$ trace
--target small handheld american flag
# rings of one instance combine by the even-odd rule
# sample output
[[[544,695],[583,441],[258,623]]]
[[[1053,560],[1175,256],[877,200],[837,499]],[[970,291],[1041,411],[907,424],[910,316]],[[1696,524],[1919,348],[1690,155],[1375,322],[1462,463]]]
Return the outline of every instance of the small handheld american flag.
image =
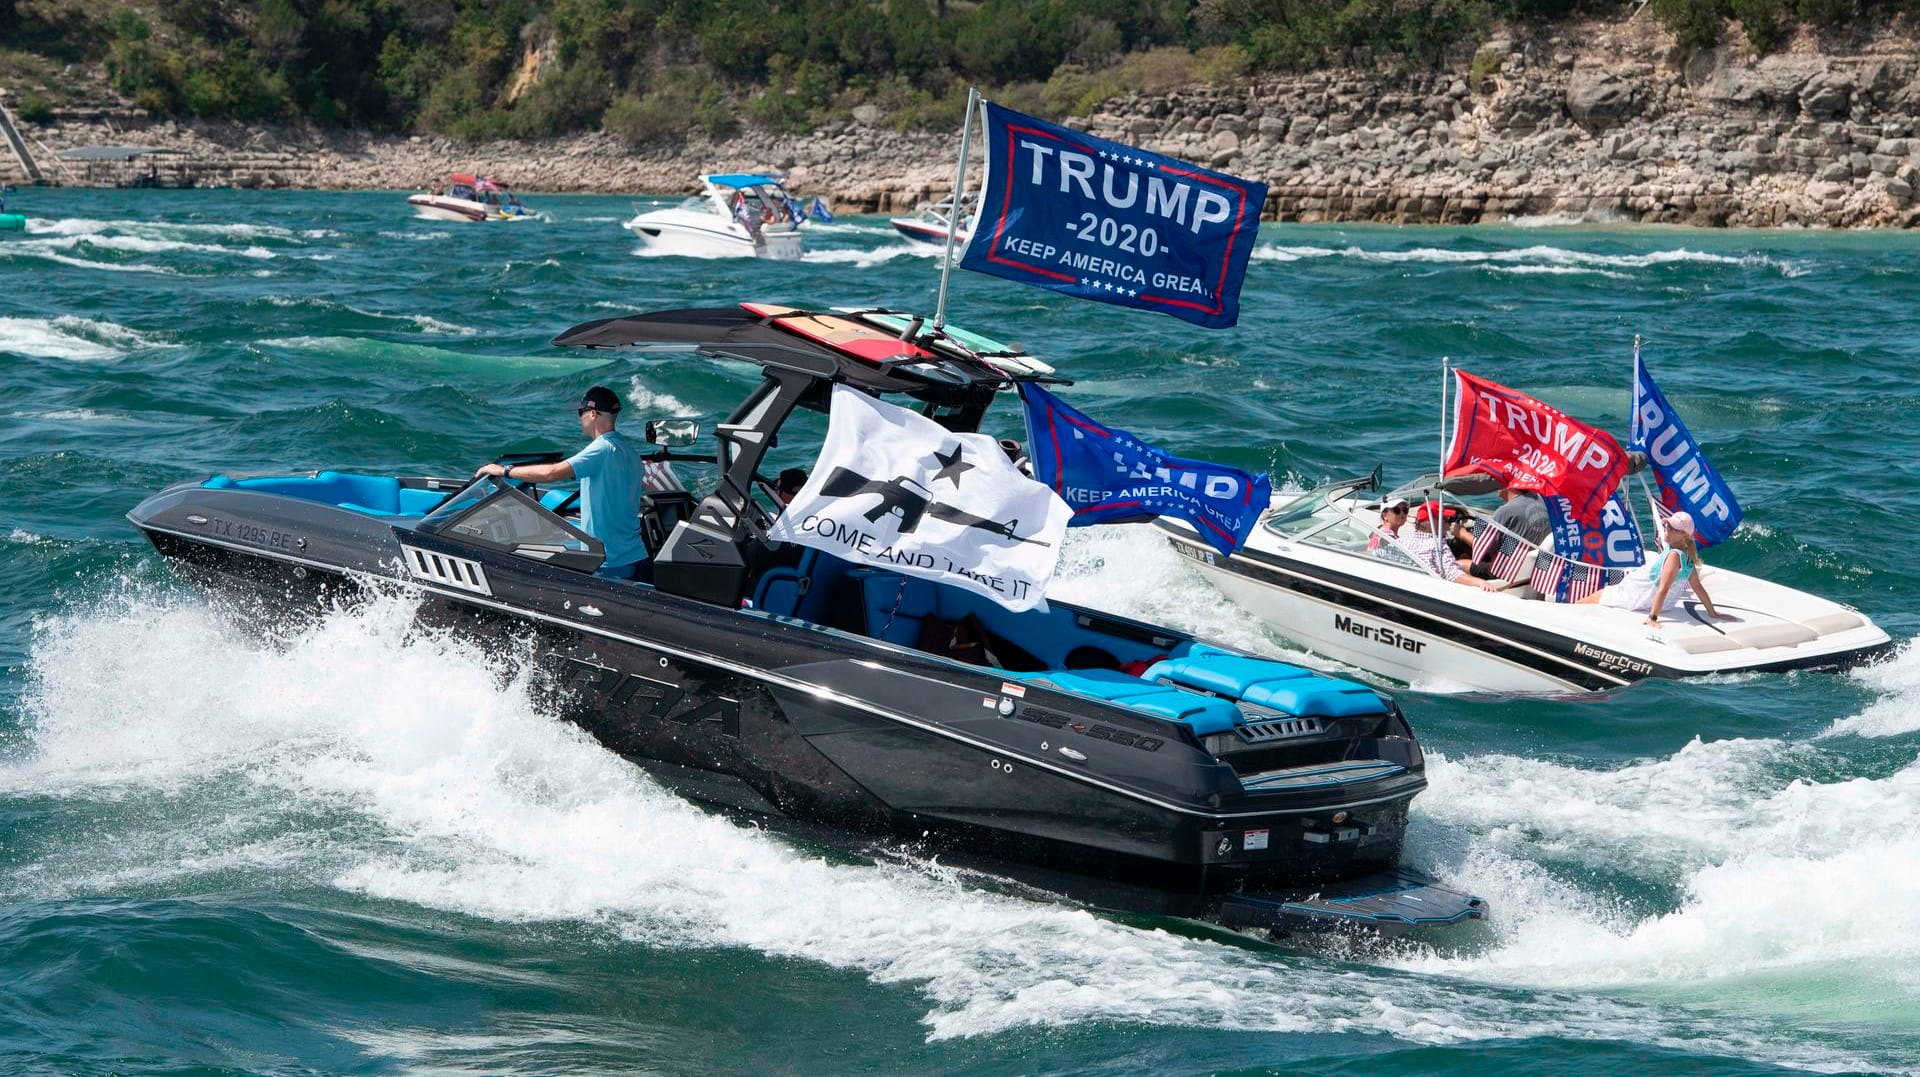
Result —
[[[1624,577],[1623,570],[1608,570],[1594,565],[1569,561],[1556,555],[1550,555],[1539,559],[1531,575],[1530,583],[1539,594],[1552,601],[1567,603],[1579,602]]]
[[[1520,580],[1534,559],[1537,548],[1518,536],[1489,523],[1488,527],[1476,539],[1472,556],[1474,564],[1491,561],[1490,569],[1495,577],[1513,582]]]

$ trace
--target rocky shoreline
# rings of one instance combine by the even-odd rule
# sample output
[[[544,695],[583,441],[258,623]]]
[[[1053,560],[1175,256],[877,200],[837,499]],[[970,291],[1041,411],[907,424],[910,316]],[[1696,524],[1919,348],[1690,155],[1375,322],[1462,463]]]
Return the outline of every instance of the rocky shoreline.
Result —
[[[1909,37],[1886,35],[1843,48],[1802,39],[1783,52],[1756,59],[1739,43],[1687,54],[1644,12],[1623,21],[1496,35],[1446,70],[1407,73],[1343,70],[1113,100],[1074,127],[1269,182],[1268,220],[1468,223],[1543,215],[1716,226],[1913,227],[1920,224],[1920,51]],[[875,109],[855,109],[856,117],[803,136],[749,132],[715,143],[697,134],[678,147],[631,150],[601,133],[538,142],[458,143],[443,139],[147,121],[143,113],[103,111],[59,114],[51,124],[22,128],[50,150],[101,144],[135,144],[181,151],[150,160],[161,179],[205,185],[347,189],[415,189],[453,170],[482,169],[528,191],[630,193],[692,191],[702,171],[773,168],[786,171],[796,191],[825,196],[842,211],[902,211],[951,187],[956,140],[951,132],[894,132]],[[71,165],[64,182],[85,182],[82,166]]]

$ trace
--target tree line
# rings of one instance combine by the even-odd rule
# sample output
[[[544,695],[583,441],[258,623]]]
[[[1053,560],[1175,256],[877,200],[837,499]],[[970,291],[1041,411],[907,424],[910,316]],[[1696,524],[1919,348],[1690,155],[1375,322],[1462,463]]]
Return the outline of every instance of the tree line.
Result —
[[[1228,84],[1263,71],[1303,70],[1335,63],[1432,65],[1473,46],[1494,23],[1623,16],[1634,6],[1623,0],[265,0],[150,0],[120,5],[92,0],[0,0],[0,44],[60,61],[103,62],[114,90],[155,115],[256,121],[283,119],[385,131],[421,131],[467,138],[547,136],[603,127],[637,144],[674,139],[696,126],[718,136],[742,125],[804,131],[870,105],[897,127],[956,124],[967,85],[988,87],[1011,106],[1054,117],[1083,112],[1128,91],[1161,92],[1192,83]],[[1780,46],[1797,25],[1833,30],[1919,6],[1920,0],[1650,0],[1652,11],[1690,47],[1706,47],[1737,31],[1763,52]],[[20,111],[31,119],[46,113],[47,103],[28,98]]]

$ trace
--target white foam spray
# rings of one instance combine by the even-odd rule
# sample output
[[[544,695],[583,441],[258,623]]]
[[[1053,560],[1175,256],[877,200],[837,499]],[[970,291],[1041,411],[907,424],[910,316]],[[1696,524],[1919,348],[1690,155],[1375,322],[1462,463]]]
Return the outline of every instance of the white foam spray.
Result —
[[[0,765],[0,795],[64,798],[101,815],[84,840],[54,845],[0,879],[0,896],[16,901],[126,890],[192,892],[212,879],[318,886],[512,922],[569,922],[648,948],[736,947],[861,971],[878,982],[911,984],[929,1000],[929,1038],[988,1035],[1023,1026],[1074,1026],[1118,1020],[1183,1028],[1381,1034],[1416,1043],[1541,1036],[1643,1042],[1820,1067],[1875,1063],[1769,1023],[1612,995],[1482,989],[1472,978],[1553,983],[1594,976],[1571,954],[1572,977],[1549,960],[1528,979],[1508,971],[1499,957],[1433,958],[1434,970],[1380,969],[1305,955],[1255,951],[1126,924],[1074,907],[982,888],[978,879],[909,858],[849,864],[698,809],[662,791],[631,766],[532,706],[524,682],[468,644],[413,629],[411,606],[396,598],[333,614],[275,644],[257,617],[233,618],[193,601],[136,598],[43,621],[33,643],[26,697],[28,743]],[[1483,767],[1474,759],[1441,771],[1457,795]],[[1421,818],[1427,831],[1489,827],[1477,813],[1462,827],[1446,815]],[[1547,786],[1540,794],[1561,807],[1596,790]],[[1120,574],[1157,587],[1130,557]],[[1659,936],[1649,929],[1641,945],[1652,959]],[[1732,793],[1705,802],[1734,805]]]

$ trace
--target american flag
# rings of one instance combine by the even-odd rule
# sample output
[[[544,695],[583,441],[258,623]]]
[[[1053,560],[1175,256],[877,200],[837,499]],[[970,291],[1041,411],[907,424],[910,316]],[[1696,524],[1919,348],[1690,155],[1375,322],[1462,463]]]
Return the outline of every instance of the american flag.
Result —
[[[1471,559],[1476,564],[1491,560],[1491,571],[1496,578],[1516,581],[1523,576],[1536,551],[1536,547],[1513,533],[1505,531],[1489,523],[1486,529],[1476,538]]]
[[[1624,577],[1623,570],[1608,570],[1601,567],[1579,562],[1570,562],[1556,555],[1548,555],[1538,559],[1530,579],[1531,586],[1547,601],[1578,602]],[[1565,593],[1560,592],[1564,583]]]

